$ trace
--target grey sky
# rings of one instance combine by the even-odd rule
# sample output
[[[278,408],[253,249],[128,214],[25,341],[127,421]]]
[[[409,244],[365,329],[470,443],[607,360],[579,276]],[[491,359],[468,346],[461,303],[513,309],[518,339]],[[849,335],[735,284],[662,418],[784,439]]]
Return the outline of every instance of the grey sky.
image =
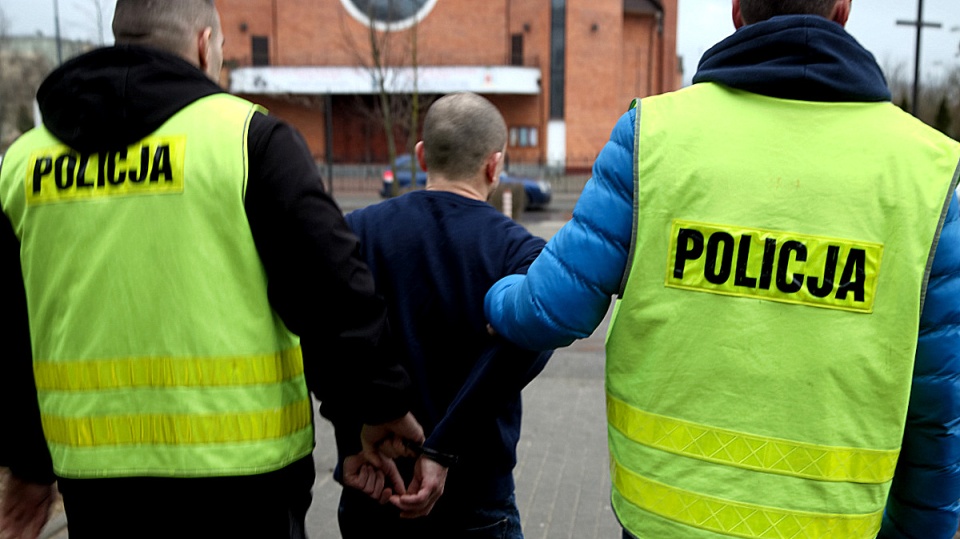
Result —
[[[917,0],[861,0],[854,3],[851,18],[847,28],[865,47],[873,52],[885,70],[900,67],[908,77],[912,77],[915,34],[913,27],[897,26],[896,20],[916,20]],[[684,57],[685,81],[690,79],[703,52],[733,31],[730,12],[731,0],[679,0],[678,53]],[[921,60],[924,78],[937,78],[960,63],[960,0],[924,0],[924,17],[927,21],[943,23],[943,28],[924,30]],[[97,40],[96,4],[103,6],[104,33],[107,43],[111,42],[110,24],[115,0],[58,0],[60,9],[61,32],[64,37]],[[47,35],[54,35],[54,0],[0,0],[0,7],[10,21],[10,31],[14,34],[32,34],[40,31]]]
[[[885,71],[900,67],[912,80],[916,31],[914,27],[896,25],[897,20],[916,21],[918,0],[861,0],[854,3],[847,29],[863,45],[874,54]],[[689,81],[702,54],[714,44],[733,32],[731,0],[679,0],[678,53],[684,57],[684,79]],[[921,55],[922,78],[939,77],[953,67],[960,65],[960,0],[924,0],[924,20],[942,23],[942,29],[925,29],[922,34]]]
[[[116,0],[57,0],[59,7],[61,35],[66,38],[78,38],[90,40],[95,42],[99,41],[96,5],[102,6],[104,39],[108,43],[113,42],[110,27]],[[9,22],[9,33],[16,35],[27,35],[41,32],[45,35],[53,36],[55,32],[54,0],[0,0],[0,7]]]

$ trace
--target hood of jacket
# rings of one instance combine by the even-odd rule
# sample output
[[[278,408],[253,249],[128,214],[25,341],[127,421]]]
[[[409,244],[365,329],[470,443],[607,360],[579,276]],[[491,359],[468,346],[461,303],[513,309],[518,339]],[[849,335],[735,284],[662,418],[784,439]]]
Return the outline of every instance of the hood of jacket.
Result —
[[[875,102],[891,100],[891,95],[884,76],[873,55],[868,51],[838,24],[821,17],[802,15],[788,15],[745,26],[707,51],[701,59],[693,83],[714,82],[737,89],[777,98],[830,102]]]
[[[152,133],[174,114],[197,99],[224,91],[199,69],[179,57],[154,49],[130,46],[115,46],[96,50],[69,61],[53,72],[41,85],[37,97],[44,125],[60,141],[81,152],[92,152],[124,148]]]

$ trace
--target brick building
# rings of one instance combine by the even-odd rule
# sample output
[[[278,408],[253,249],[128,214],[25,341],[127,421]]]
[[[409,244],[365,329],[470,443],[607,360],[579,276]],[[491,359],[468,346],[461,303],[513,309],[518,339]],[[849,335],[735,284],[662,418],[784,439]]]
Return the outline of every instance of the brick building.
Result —
[[[224,84],[233,92],[268,107],[271,112],[295,125],[303,133],[317,160],[339,163],[382,163],[387,161],[387,136],[378,112],[382,102],[378,82],[382,80],[385,95],[391,97],[397,152],[402,153],[408,140],[411,94],[418,94],[422,112],[437,95],[469,89],[487,97],[502,110],[510,131],[508,154],[511,165],[544,165],[567,170],[586,170],[607,140],[613,124],[632,99],[679,88],[682,78],[676,53],[677,0],[218,0],[226,40]],[[373,51],[379,51],[381,70],[376,70]]]

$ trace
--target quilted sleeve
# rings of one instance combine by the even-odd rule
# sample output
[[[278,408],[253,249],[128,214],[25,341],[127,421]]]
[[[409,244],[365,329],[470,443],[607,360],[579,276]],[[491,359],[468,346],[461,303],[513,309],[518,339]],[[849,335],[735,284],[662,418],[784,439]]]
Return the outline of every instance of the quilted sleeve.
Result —
[[[883,539],[952,539],[957,530],[960,513],[960,389],[960,219],[957,196],[954,195],[946,217],[933,263],[921,320],[913,383],[902,449],[879,536]]]
[[[534,350],[547,350],[568,345],[576,339],[588,337],[604,317],[612,295],[617,293],[627,262],[633,226],[633,190],[635,111],[631,110],[621,117],[593,166],[592,177],[587,183],[574,209],[572,218],[551,240],[530,267],[526,276],[512,275],[498,281],[485,296],[485,313],[489,322],[499,334],[522,347]]]

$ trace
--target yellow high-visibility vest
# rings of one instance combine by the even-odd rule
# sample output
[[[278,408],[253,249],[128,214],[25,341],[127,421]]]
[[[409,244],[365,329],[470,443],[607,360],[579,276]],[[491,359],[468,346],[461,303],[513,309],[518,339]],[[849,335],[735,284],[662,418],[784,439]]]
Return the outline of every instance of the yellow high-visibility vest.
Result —
[[[221,93],[201,99],[174,115],[153,134],[126,148],[84,155],[59,142],[43,126],[26,133],[7,152],[0,178],[0,202],[21,243],[21,261],[28,306],[34,368],[43,425],[57,475],[74,478],[137,476],[199,477],[253,474],[275,470],[309,454],[314,444],[312,409],[304,378],[299,338],[288,330],[268,303],[266,276],[254,244],[244,207],[247,172],[247,131],[257,106]]]
[[[614,509],[623,526],[637,537],[662,539],[781,538],[871,539],[876,536],[897,461],[905,423],[923,296],[940,227],[956,185],[960,146],[887,103],[816,103],[769,98],[707,83],[641,101],[637,114],[635,199],[638,207],[630,266],[608,335],[606,383]]]

